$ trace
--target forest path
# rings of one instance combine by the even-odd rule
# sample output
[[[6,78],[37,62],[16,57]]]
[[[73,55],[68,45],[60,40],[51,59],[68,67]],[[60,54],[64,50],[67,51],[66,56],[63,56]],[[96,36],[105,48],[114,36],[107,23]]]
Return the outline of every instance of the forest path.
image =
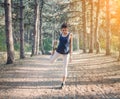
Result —
[[[109,56],[105,56],[102,54],[83,54],[79,53],[81,54],[74,54],[73,57],[73,62],[69,64],[68,71],[68,77],[66,82],[66,86],[62,89],[59,89],[60,85],[61,85],[62,75],[62,64],[61,60],[59,60],[53,64],[50,64],[48,61],[50,56],[47,55],[37,56],[16,62],[14,65],[0,66],[0,99],[120,99],[120,63],[116,62],[116,59],[113,58]]]

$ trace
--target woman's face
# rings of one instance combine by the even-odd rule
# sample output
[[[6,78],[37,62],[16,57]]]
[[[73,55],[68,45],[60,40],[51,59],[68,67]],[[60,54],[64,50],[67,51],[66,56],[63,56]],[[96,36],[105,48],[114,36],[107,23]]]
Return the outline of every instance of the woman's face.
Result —
[[[62,28],[62,32],[63,34],[67,34],[68,32],[68,28]]]

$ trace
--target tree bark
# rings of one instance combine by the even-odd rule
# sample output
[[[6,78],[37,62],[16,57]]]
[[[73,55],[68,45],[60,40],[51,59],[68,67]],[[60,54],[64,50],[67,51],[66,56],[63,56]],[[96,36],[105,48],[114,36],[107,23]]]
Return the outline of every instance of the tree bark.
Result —
[[[24,7],[23,4],[23,0],[20,0],[20,59],[21,59],[25,58],[24,49],[24,24],[23,17],[24,19],[23,11]]]
[[[36,44],[37,42],[36,47],[36,54],[38,55],[39,54],[40,42],[40,27],[39,29],[40,25],[40,13],[39,9],[40,11],[39,6],[40,5],[38,0],[37,12],[37,16],[38,20],[37,23],[37,40]]]
[[[32,56],[35,55],[37,55],[37,43],[38,29],[38,23],[39,17],[38,19],[39,14],[38,16],[38,8],[39,10],[38,6],[39,8],[38,4],[38,0],[35,0],[35,6],[34,11],[35,15],[34,20],[34,26],[33,37],[33,41],[32,52]]]
[[[14,47],[13,40],[12,27],[12,17],[11,12],[12,14],[11,7],[11,0],[4,0],[5,7],[4,5],[5,13],[5,26],[6,38],[7,52],[7,60],[6,64],[10,64],[14,63]]]
[[[110,17],[109,4],[109,0],[106,0],[106,24],[107,28],[106,33],[106,55],[110,55],[111,54],[110,47],[111,44],[110,39],[110,34],[111,36],[110,31]]]
[[[87,40],[86,27],[86,0],[83,0],[82,3],[82,9],[83,17],[82,15],[83,25],[83,53],[86,53],[86,46]]]
[[[44,54],[43,41],[42,28],[42,13],[44,1],[42,0],[40,0],[40,25],[39,26],[40,30],[39,28],[40,36],[40,49],[42,53],[43,54]]]
[[[96,54],[100,53],[100,46],[98,38],[98,33],[99,21],[99,17],[100,5],[100,0],[98,0],[98,2],[96,14],[96,22],[95,29],[95,33],[94,37],[95,43]]]
[[[91,13],[90,18],[91,16],[90,24],[91,22],[90,28],[91,26],[90,33],[90,47],[89,45],[90,49],[89,47],[89,53],[93,53],[94,45],[94,38],[93,25],[93,0],[90,1],[91,5]]]
[[[120,61],[120,31],[119,34],[119,54],[118,61]]]

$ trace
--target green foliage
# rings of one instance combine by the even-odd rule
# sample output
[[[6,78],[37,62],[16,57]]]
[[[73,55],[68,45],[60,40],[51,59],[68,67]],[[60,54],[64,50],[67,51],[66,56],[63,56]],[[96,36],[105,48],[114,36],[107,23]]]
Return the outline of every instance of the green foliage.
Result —
[[[99,41],[100,41],[100,47],[101,49],[105,49],[106,47],[106,43],[105,38],[101,37]]]
[[[119,37],[115,35],[112,35],[111,38],[111,50],[114,51],[118,51],[119,43]],[[100,45],[101,49],[104,49],[105,51],[106,45],[106,41],[104,37],[101,37],[100,40]]]
[[[77,39],[73,38],[73,51],[76,50],[77,50]]]
[[[26,43],[25,46],[25,52],[31,52],[32,46],[30,44]]]
[[[20,47],[20,44],[18,43],[14,43],[14,47],[16,51],[19,51]]]
[[[51,49],[52,51],[52,39],[50,38],[46,38],[46,40],[45,38],[43,42],[45,43],[43,45],[46,52],[50,51]]]
[[[82,49],[83,43],[81,39],[79,42],[79,48]]]
[[[118,51],[119,44],[119,40],[118,36],[114,36],[113,34],[112,39],[112,45],[111,43],[112,47],[112,50],[117,51]]]
[[[0,51],[6,51],[6,45],[5,32],[2,30],[0,30]]]

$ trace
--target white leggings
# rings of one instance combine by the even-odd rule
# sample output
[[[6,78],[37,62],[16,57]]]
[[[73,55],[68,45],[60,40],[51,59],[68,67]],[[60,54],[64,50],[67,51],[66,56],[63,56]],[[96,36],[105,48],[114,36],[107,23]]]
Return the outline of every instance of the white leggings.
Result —
[[[69,54],[61,54],[55,51],[54,55],[50,58],[50,63],[52,63],[56,61],[58,57],[63,56],[63,69],[64,75],[62,76],[67,77],[67,70],[69,59]]]

